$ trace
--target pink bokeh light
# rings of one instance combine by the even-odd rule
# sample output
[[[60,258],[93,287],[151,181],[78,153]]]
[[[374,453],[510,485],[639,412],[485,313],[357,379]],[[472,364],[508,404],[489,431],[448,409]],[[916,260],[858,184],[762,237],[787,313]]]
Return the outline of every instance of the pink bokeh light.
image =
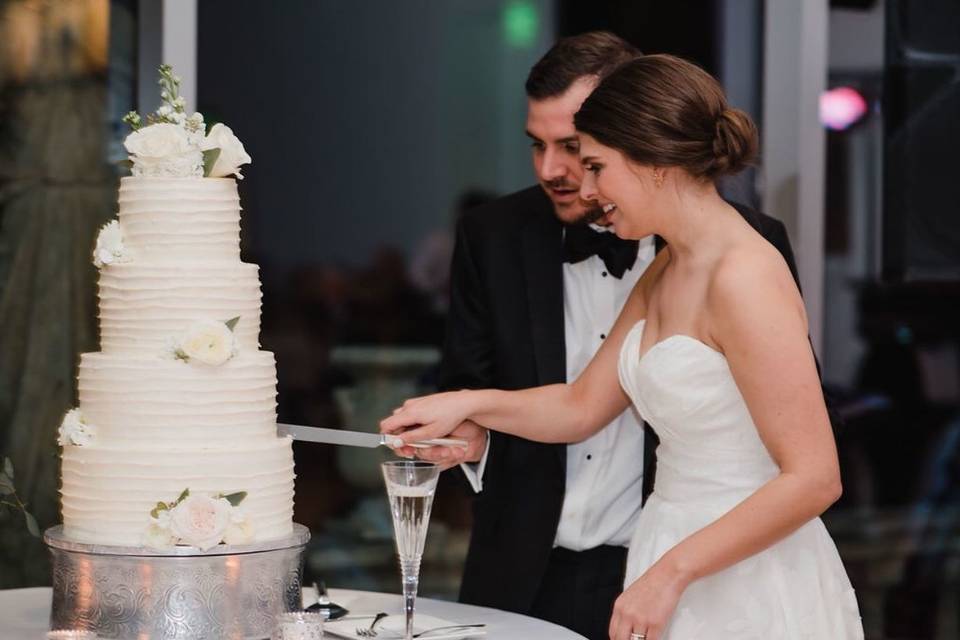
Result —
[[[819,107],[821,123],[828,128],[834,130],[845,130],[862,118],[867,111],[867,102],[858,91],[850,87],[838,87],[821,93]]]

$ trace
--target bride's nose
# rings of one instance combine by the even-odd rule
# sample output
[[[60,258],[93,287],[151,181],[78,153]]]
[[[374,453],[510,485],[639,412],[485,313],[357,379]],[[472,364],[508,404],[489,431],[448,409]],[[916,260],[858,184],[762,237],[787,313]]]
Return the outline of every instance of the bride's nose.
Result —
[[[594,177],[593,173],[589,171],[585,171],[580,187],[579,195],[582,200],[592,201],[598,199],[598,196]]]

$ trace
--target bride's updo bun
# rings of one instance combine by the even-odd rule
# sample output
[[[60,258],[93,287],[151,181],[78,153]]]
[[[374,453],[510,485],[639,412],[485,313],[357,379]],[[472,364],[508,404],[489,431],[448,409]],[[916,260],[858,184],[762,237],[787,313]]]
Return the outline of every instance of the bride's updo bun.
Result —
[[[737,173],[746,167],[756,157],[758,142],[758,135],[756,127],[749,115],[740,109],[726,108],[719,116],[716,123],[716,132],[713,142],[713,152],[715,160],[714,175],[725,175]]]
[[[681,167],[695,178],[709,180],[739,172],[755,159],[758,146],[757,129],[750,117],[743,111],[728,106],[723,90],[715,79],[696,65],[674,56],[660,54],[643,56],[626,63],[604,79],[585,101],[575,116],[576,128],[606,146],[617,149],[638,164],[666,167]]]

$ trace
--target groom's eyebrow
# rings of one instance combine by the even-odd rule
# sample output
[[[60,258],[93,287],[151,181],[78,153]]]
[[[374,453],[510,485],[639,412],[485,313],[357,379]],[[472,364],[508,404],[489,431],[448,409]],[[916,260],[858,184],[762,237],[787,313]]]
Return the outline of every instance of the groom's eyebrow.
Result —
[[[536,136],[532,134],[529,130],[525,130],[525,133],[530,139],[538,142],[542,142],[542,140]]]
[[[557,139],[554,143],[558,144],[579,143],[579,138],[575,135]],[[543,142],[541,139],[534,135],[528,130],[526,130],[525,133],[530,139],[539,142]]]

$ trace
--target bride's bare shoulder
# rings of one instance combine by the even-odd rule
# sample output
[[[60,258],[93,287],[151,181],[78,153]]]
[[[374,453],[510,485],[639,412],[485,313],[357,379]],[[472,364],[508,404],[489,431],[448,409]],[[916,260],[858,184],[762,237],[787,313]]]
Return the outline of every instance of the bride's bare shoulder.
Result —
[[[732,245],[717,261],[710,275],[707,302],[712,310],[723,312],[735,308],[742,313],[752,309],[758,311],[773,306],[785,310],[791,309],[803,313],[803,304],[795,282],[784,258],[776,248],[762,237],[752,237]]]

